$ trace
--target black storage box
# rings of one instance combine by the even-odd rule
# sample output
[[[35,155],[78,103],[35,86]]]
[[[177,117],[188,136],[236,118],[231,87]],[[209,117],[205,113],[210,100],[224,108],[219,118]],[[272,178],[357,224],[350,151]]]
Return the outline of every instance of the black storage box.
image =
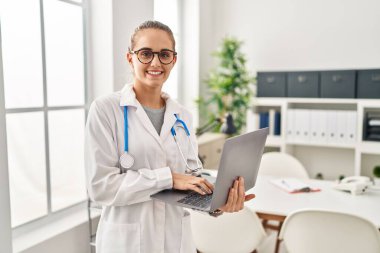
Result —
[[[257,78],[258,82],[257,89],[257,96],[260,97],[286,97],[286,73],[282,72],[258,72]]]
[[[321,72],[321,98],[355,98],[356,87],[355,83],[356,79],[356,71],[352,70],[345,70],[341,71],[325,71]]]
[[[319,97],[319,72],[290,72],[287,76],[287,96],[290,97],[306,97],[315,98]]]
[[[379,99],[380,97],[380,69],[374,69],[372,70],[360,70],[357,72],[358,76],[357,89],[357,97],[360,98],[375,98]]]

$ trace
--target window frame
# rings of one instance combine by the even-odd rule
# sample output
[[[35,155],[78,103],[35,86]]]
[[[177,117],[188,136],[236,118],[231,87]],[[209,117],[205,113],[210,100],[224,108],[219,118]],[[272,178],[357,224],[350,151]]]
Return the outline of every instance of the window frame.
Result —
[[[45,37],[44,0],[39,0],[41,36],[41,49],[43,85],[43,107],[15,108],[5,108],[5,100],[0,103],[0,110],[4,111],[4,117],[0,118],[1,123],[5,125],[7,114],[37,112],[42,112],[44,116],[45,156],[46,178],[47,214],[31,220],[11,228],[13,237],[16,237],[28,232],[35,230],[37,228],[55,221],[77,212],[87,209],[87,199],[78,202],[56,211],[52,211],[52,194],[51,189],[49,143],[49,134],[48,113],[52,111],[78,109],[83,109],[85,114],[84,122],[86,120],[88,113],[89,105],[89,101],[88,66],[88,58],[87,54],[88,50],[87,42],[88,34],[87,20],[88,14],[88,7],[87,0],[83,0],[79,2],[68,0],[54,0],[77,6],[82,9],[83,43],[83,71],[84,93],[84,101],[83,105],[52,106],[48,106],[47,96],[46,59]],[[0,83],[1,87],[0,92],[0,96],[5,99],[3,73],[3,61],[2,54],[0,54]],[[0,149],[5,150],[7,155],[7,141],[6,139],[7,133],[6,128],[2,129],[0,134],[5,136],[5,141],[0,143]],[[9,213],[11,213],[10,201],[8,204]],[[0,50],[2,50],[1,37],[0,35]],[[9,178],[8,174],[6,179],[9,186]],[[6,170],[8,171],[9,167],[7,162]]]

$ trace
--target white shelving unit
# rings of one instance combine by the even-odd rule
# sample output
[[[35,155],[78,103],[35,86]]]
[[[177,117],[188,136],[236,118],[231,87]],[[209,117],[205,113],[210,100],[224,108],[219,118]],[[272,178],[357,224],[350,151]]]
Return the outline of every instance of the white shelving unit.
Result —
[[[317,173],[322,173],[325,179],[336,179],[341,175],[347,176],[354,175],[363,175],[372,177],[372,168],[376,165],[380,165],[380,142],[368,141],[363,141],[363,126],[365,113],[371,111],[376,111],[380,112],[380,99],[335,99],[313,98],[255,98],[253,110],[248,113],[247,131],[257,129],[259,125],[259,118],[258,113],[267,110],[274,109],[281,112],[281,136],[268,136],[266,147],[268,151],[275,150],[291,154],[301,161],[308,171],[311,177],[315,177]],[[352,143],[316,143],[310,142],[289,140],[286,135],[287,131],[288,109],[296,109],[340,110],[345,110],[356,111],[357,115],[356,126],[356,140]]]

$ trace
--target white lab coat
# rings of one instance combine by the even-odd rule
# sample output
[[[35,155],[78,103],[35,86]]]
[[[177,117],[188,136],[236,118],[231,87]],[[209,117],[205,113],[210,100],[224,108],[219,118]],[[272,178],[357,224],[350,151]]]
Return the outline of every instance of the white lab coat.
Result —
[[[176,120],[175,113],[186,123],[191,133],[191,140],[195,148],[197,147],[192,126],[191,114],[183,107],[162,92],[162,96],[166,101],[166,109],[162,129],[159,136],[141,105],[137,100],[132,85],[128,84],[120,91],[97,99],[92,103],[87,120],[85,139],[85,153],[87,186],[90,198],[103,206],[102,213],[97,232],[96,249],[97,253],[192,253],[196,252],[192,238],[189,214],[182,208],[151,199],[150,195],[165,189],[172,189],[172,181],[171,170],[184,173],[185,166],[170,131]],[[124,153],[124,117],[123,106],[128,106],[129,152],[136,159],[133,167],[124,173],[120,173],[119,158]],[[182,150],[187,158],[190,166],[194,166],[195,158],[183,129],[178,128],[177,133]]]

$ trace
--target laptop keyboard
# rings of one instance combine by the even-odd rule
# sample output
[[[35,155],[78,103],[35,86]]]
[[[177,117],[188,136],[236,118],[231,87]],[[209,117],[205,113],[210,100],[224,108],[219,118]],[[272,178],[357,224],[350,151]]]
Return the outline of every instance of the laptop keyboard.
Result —
[[[196,192],[191,192],[185,197],[177,201],[178,202],[184,204],[191,205],[200,208],[205,208],[209,206],[211,202],[212,198],[212,194],[210,194],[202,195]]]

